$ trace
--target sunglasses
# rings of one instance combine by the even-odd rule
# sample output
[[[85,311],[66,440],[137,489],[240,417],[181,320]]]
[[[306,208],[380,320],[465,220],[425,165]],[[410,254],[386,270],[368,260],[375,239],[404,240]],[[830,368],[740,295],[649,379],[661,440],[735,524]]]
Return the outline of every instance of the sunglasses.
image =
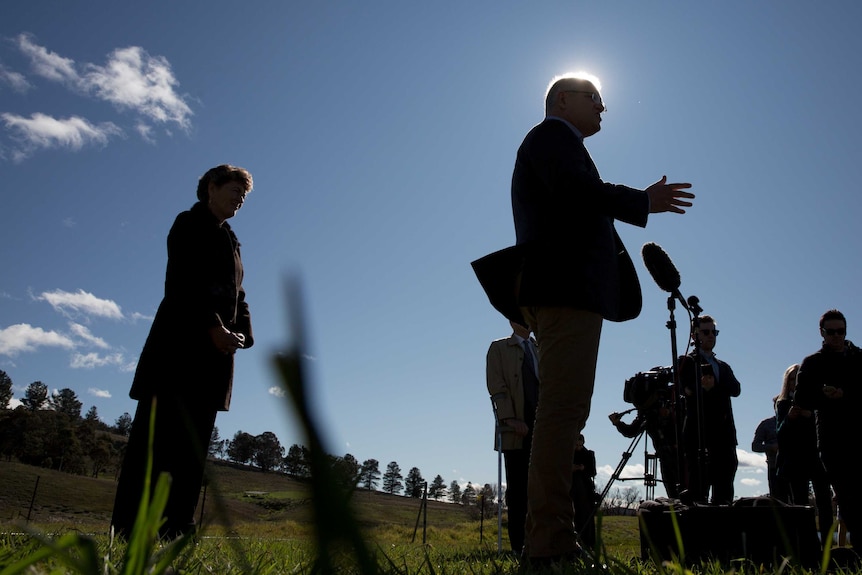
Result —
[[[719,330],[717,329],[700,329],[697,331],[699,331],[701,335],[707,336],[711,334],[715,336],[719,335]]]
[[[846,328],[822,328],[823,334],[830,336],[838,335],[842,335],[842,336],[846,334]]]

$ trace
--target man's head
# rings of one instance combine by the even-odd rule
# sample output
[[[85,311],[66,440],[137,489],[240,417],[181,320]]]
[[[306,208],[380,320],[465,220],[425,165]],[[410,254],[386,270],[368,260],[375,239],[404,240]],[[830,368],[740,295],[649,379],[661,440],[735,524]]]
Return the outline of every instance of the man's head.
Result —
[[[546,93],[545,106],[546,116],[555,116],[565,119],[577,128],[585,138],[598,132],[601,128],[601,114],[605,109],[600,95],[601,86],[599,80],[594,76],[583,73],[568,74],[554,78],[551,82]]]
[[[693,331],[692,338],[697,337],[700,342],[700,348],[704,351],[712,351],[716,342],[716,337],[719,333],[714,318],[709,315],[702,315],[696,332]]]
[[[822,315],[819,323],[821,336],[825,347],[837,351],[843,350],[845,345],[846,327],[846,319],[844,315],[836,309],[831,309]]]

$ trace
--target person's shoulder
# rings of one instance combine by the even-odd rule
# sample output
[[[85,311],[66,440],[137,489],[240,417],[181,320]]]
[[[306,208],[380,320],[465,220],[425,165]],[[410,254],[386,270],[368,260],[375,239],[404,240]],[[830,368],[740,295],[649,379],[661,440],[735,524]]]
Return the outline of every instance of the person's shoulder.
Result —
[[[517,345],[517,343],[512,336],[507,336],[509,337],[505,337],[493,340],[490,345],[492,347],[505,347],[511,345]]]
[[[577,143],[578,138],[569,126],[561,120],[550,118],[544,118],[541,122],[532,127],[524,139],[524,145],[529,145],[530,143],[547,140],[570,140]]]
[[[823,350],[819,349],[813,353],[808,355],[804,357],[800,364],[800,369],[810,365],[817,362],[823,355]]]

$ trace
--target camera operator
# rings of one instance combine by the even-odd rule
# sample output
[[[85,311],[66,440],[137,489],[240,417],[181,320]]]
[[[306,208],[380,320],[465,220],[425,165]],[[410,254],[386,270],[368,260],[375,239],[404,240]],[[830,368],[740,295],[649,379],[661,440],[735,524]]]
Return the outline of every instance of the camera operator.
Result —
[[[727,362],[717,359],[713,351],[718,333],[714,318],[704,314],[692,328],[692,337],[699,345],[699,357],[694,352],[680,358],[680,381],[684,391],[686,413],[683,428],[683,435],[688,475],[688,495],[696,502],[705,502],[712,489],[711,503],[724,505],[732,502],[734,495],[734,481],[738,463],[736,451],[737,437],[731,402],[731,398],[740,396],[741,386]],[[700,382],[696,381],[697,368],[696,363],[700,365]]]
[[[630,424],[623,422],[621,413],[615,412],[609,415],[610,421],[624,437],[633,438],[645,430],[652,441],[659,462],[662,480],[668,497],[678,498],[681,484],[680,479],[682,464],[678,447],[678,437],[679,427],[674,402],[673,387],[663,383],[661,388],[654,390],[645,401],[636,403],[637,414]],[[644,374],[639,374],[626,384],[637,384]]]

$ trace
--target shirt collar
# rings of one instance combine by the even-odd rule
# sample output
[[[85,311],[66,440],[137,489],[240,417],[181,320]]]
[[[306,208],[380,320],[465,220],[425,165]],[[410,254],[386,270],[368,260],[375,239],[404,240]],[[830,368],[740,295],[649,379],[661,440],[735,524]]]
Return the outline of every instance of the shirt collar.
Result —
[[[580,131],[572,124],[568,121],[561,117],[549,115],[545,119],[556,120],[562,122],[566,125],[573,131],[580,142],[583,142],[584,137]]]

